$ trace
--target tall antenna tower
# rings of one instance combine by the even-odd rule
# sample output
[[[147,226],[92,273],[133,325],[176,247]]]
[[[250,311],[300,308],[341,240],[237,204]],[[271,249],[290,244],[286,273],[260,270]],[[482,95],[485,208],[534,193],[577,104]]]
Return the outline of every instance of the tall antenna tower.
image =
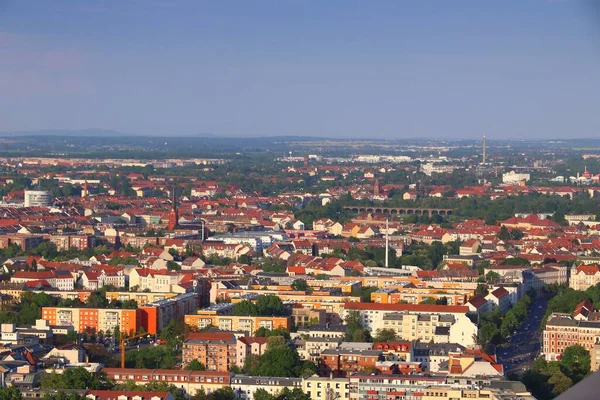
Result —
[[[482,158],[482,164],[485,165],[486,163],[486,136],[484,133],[482,141],[482,151],[483,149]]]

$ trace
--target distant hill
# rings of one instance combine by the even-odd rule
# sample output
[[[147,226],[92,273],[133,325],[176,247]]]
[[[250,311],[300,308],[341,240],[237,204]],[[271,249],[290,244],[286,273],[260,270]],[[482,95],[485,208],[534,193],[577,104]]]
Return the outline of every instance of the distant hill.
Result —
[[[139,136],[134,134],[130,134],[112,130],[100,129],[85,129],[79,130],[59,129],[54,130],[46,130],[24,131],[0,132],[0,136],[5,137],[43,136],[61,136],[90,137],[112,137],[135,136]]]

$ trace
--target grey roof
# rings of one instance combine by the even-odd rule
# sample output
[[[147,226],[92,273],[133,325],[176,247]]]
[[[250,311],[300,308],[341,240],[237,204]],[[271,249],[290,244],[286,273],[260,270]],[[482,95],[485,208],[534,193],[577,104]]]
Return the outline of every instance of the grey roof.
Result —
[[[555,326],[581,327],[586,328],[593,328],[600,329],[600,321],[587,321],[583,320],[581,321],[573,319],[569,316],[554,316],[548,320],[546,325]]]
[[[298,329],[298,332],[321,331],[328,332],[326,331],[335,332],[346,332],[347,327],[348,326],[339,324],[335,325],[325,324],[315,324],[310,327]]]
[[[429,343],[415,342],[413,345],[413,352],[415,356],[442,355],[446,355],[450,352],[456,352],[454,351],[463,352],[465,349],[465,347],[459,344],[453,343]]]
[[[600,371],[598,371],[590,375],[572,387],[562,394],[555,398],[555,400],[570,400],[574,399],[581,400],[594,400],[598,399],[598,393],[600,390]]]
[[[366,350],[346,349],[325,349],[321,354],[335,355],[342,354],[347,354],[365,356],[378,356],[383,353],[380,352],[382,351],[370,350]]]
[[[438,326],[435,330],[435,335],[437,335],[448,336],[450,332],[450,328],[449,327],[445,327]]]
[[[238,375],[234,375],[231,379],[231,385],[241,385],[280,386],[284,387],[291,386],[301,386],[302,382],[302,378],[280,377],[262,377],[256,376]]]
[[[509,390],[516,392],[523,392],[528,391],[526,387],[522,382],[518,381],[493,380],[491,380],[488,386],[492,389],[496,389]]]

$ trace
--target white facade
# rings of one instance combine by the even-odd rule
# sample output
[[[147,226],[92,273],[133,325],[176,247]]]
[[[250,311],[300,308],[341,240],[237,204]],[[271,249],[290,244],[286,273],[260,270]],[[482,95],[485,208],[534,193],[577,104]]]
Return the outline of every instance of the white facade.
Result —
[[[530,174],[524,173],[516,173],[515,171],[511,171],[502,175],[502,179],[503,183],[512,184],[516,184],[522,181],[529,181],[530,179]]]
[[[48,207],[52,205],[54,198],[51,192],[44,191],[24,190],[24,203],[25,207]]]

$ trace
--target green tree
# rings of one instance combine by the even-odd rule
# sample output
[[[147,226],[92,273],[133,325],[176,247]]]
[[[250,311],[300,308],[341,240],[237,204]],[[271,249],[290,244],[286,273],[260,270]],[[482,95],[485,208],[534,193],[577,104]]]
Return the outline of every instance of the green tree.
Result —
[[[286,311],[282,301],[278,296],[272,295],[268,295],[266,296],[259,296],[256,302],[257,312],[258,310],[259,315],[266,316],[281,316],[285,315]]]
[[[302,279],[297,279],[293,281],[291,285],[291,288],[296,291],[308,291],[311,289],[310,288],[307,283],[306,280]]]
[[[226,386],[226,387],[221,388],[214,391],[209,397],[212,400],[235,400],[236,398],[233,390],[230,386]]]
[[[565,368],[569,375],[573,377],[575,381],[579,381],[590,372],[591,362],[589,351],[579,345],[574,345],[566,347],[561,357],[560,364]]]
[[[44,400],[84,400],[85,398],[79,394],[73,393],[58,392],[58,393],[51,394],[47,394],[44,396]]]
[[[254,400],[274,400],[275,396],[272,395],[264,389],[263,388],[259,388],[254,392],[253,397]]]
[[[429,257],[431,260],[431,264],[434,270],[437,266],[438,266],[443,259],[444,253],[445,255],[445,250],[444,246],[441,242],[437,241],[433,241],[435,242],[432,242],[428,250]]]
[[[169,261],[171,260],[167,261],[167,269],[170,271],[180,271],[181,269],[181,265],[173,261]]]
[[[573,380],[560,371],[556,371],[550,378],[548,382],[552,387],[552,392],[554,395],[558,395],[564,392],[573,386]]]
[[[202,371],[206,370],[206,367],[202,363],[197,360],[193,360],[184,368],[187,370],[198,371]]]
[[[104,293],[97,291],[93,292],[92,292],[86,301],[86,306],[92,308],[105,308],[108,306],[108,302]]]
[[[295,388],[291,390],[286,387],[277,395],[276,400],[311,400],[309,396],[300,389],[299,388]]]
[[[373,340],[375,342],[385,342],[397,340],[397,336],[395,330],[387,328],[381,328],[383,329],[378,329],[375,336]]]
[[[235,304],[232,309],[232,315],[237,316],[258,316],[258,311],[255,304],[247,300],[244,300]]]
[[[167,341],[170,347],[174,347],[183,335],[184,327],[183,321],[176,319],[171,319],[167,325],[160,332],[160,338]]]
[[[22,395],[20,391],[15,387],[10,387],[8,388],[0,388],[0,399],[5,400],[20,400],[22,399]]]
[[[90,373],[85,369],[81,367],[76,367],[78,368],[66,369],[62,374],[57,374],[54,372],[42,375],[40,385],[42,389],[86,389],[99,390],[109,388],[110,385],[102,374],[98,375]]]
[[[507,227],[503,225],[502,225],[500,230],[497,236],[498,238],[499,239],[505,242],[509,241],[511,238],[510,233]]]
[[[52,260],[58,255],[58,251],[55,243],[48,241],[44,241],[30,252],[35,255],[39,255],[48,260]]]
[[[255,331],[254,336],[259,337],[265,337],[280,336],[286,339],[286,340],[290,340],[290,335],[289,331],[288,331],[283,328],[279,328],[274,330],[270,330],[263,327],[260,327]]]
[[[502,322],[501,326],[500,331],[503,337],[507,337],[511,335],[514,331],[514,330],[519,324],[519,322],[517,318],[512,310],[509,310],[506,314]]]
[[[355,310],[351,310],[347,312],[345,321],[347,326],[346,341],[355,342],[367,342],[371,341],[371,336],[369,330],[364,328],[361,315],[359,311]]]
[[[489,291],[487,285],[483,284],[478,284],[475,291],[475,296],[479,296],[484,297],[488,295]]]
[[[497,272],[493,271],[489,271],[486,275],[486,279],[488,282],[492,282],[497,280],[501,277],[500,276]]]

